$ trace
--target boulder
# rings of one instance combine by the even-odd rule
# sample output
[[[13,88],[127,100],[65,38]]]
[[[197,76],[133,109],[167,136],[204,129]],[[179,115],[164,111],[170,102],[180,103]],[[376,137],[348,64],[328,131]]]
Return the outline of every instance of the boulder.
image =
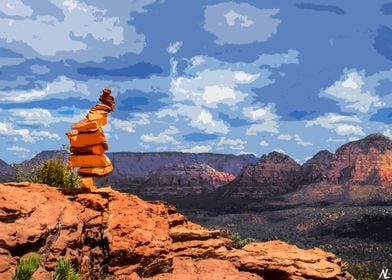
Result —
[[[78,174],[81,176],[91,176],[95,177],[104,176],[108,174],[113,171],[113,166],[111,165],[107,165],[109,166],[101,167],[83,167],[78,169]]]
[[[97,131],[99,128],[99,126],[97,122],[93,120],[84,119],[71,126],[71,130],[75,130],[80,133],[82,132],[86,132],[88,133]]]
[[[89,133],[79,133],[76,131],[74,131],[66,133],[66,134],[69,139],[71,148],[72,147],[83,147],[101,144],[106,143],[106,139],[104,134],[102,130],[101,129],[97,130],[97,131]]]
[[[104,153],[104,152],[108,150],[108,145],[106,142],[98,144],[89,146],[77,147],[71,147],[70,149],[71,153],[76,154],[85,154],[100,155]]]
[[[78,167],[82,168],[87,167],[105,167],[111,165],[111,162],[107,156],[103,154],[99,155],[87,155],[89,154],[83,155],[79,155],[71,154],[69,157],[69,165],[71,168]]]

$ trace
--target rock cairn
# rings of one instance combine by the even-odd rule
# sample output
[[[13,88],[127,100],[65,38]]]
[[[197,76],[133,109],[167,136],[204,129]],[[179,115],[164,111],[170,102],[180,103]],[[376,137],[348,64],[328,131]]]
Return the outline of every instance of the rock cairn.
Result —
[[[105,87],[99,99],[100,103],[91,108],[85,118],[72,126],[72,131],[67,133],[70,143],[70,148],[71,154],[69,158],[69,167],[72,169],[77,168],[79,176],[86,177],[81,181],[85,184],[92,185],[93,181],[92,177],[103,176],[109,174],[113,169],[111,162],[104,152],[108,150],[108,145],[102,129],[107,123],[107,117],[108,113],[113,112],[115,103],[113,96],[111,96],[111,90]]]

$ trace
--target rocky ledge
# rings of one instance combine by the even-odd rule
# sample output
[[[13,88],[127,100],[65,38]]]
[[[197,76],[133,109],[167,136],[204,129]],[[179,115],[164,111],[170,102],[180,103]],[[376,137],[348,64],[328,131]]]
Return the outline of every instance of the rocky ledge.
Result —
[[[218,279],[354,279],[346,272],[344,263],[334,255],[318,249],[304,250],[280,241],[247,244],[243,249],[235,249],[231,241],[220,236],[220,231],[207,229],[191,222],[171,205],[162,201],[148,202],[133,195],[120,193],[109,188],[98,189],[91,193],[65,194],[55,188],[44,185],[28,183],[0,183],[0,279],[10,279],[21,256],[31,251],[39,252],[42,256],[41,267],[34,275],[34,279],[51,279],[56,259],[65,257],[71,260],[84,279]]]

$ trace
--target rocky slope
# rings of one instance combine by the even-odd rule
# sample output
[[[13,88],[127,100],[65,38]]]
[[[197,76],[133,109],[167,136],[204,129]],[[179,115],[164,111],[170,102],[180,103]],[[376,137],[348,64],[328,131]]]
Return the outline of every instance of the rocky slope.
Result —
[[[392,180],[392,140],[381,134],[372,134],[361,140],[348,143],[337,149],[330,162],[330,169],[326,173],[327,181],[331,183],[369,185],[376,185],[384,187],[390,187]]]
[[[267,155],[263,155],[257,164],[245,167],[233,182],[227,185],[218,192],[224,197],[229,197],[234,199],[241,198],[248,198],[257,199],[272,196],[290,191],[297,187],[300,182],[301,176],[301,166],[288,156],[274,151]]]
[[[11,167],[13,166],[8,165],[7,163],[0,159],[0,182],[5,182],[15,180],[15,170]]]
[[[353,279],[345,270],[345,266],[339,258],[320,249],[303,250],[280,241],[273,241],[262,243],[250,243],[242,249],[235,249],[230,240],[220,237],[220,231],[207,229],[189,221],[172,206],[164,202],[146,202],[133,195],[120,193],[109,188],[99,189],[92,193],[77,193],[65,195],[60,190],[44,185],[25,183],[0,183],[0,279],[9,279],[14,272],[18,259],[27,252],[36,251],[42,255],[41,268],[34,273],[33,279],[51,279],[56,259],[65,257],[71,260],[84,279],[237,279]]]
[[[152,199],[174,196],[179,197],[204,193],[211,193],[221,186],[226,184],[234,180],[235,176],[228,173],[218,171],[206,164],[199,163],[201,164],[167,166],[151,171],[144,183],[139,188],[137,193],[142,196]]]

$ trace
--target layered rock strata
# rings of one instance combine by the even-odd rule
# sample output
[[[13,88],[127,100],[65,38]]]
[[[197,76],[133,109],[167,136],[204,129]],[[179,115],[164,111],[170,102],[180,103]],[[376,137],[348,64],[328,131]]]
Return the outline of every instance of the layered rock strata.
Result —
[[[115,103],[114,99],[111,95],[111,91],[105,87],[99,99],[102,103],[98,104],[91,108],[85,119],[82,120],[72,126],[72,131],[67,133],[70,143],[70,150],[72,154],[69,157],[69,168],[78,168],[78,174],[81,176],[93,176],[91,177],[108,175],[113,169],[112,164],[108,157],[104,154],[108,149],[108,145],[102,129],[107,123],[107,117],[108,113],[113,112]]]
[[[83,279],[152,279],[157,280],[172,279],[230,279],[234,280],[263,279],[315,279],[344,280],[353,279],[346,271],[346,265],[334,255],[318,249],[304,250],[280,241],[249,244],[242,249],[235,249],[231,240],[221,237],[219,230],[210,230],[191,222],[171,205],[161,201],[147,202],[133,195],[120,193],[109,188],[102,188],[90,193],[67,195],[55,188],[44,185],[28,183],[8,183],[0,185],[0,279],[10,279],[21,256],[33,251],[41,254],[40,268],[33,274],[33,279],[52,279],[56,261],[60,256],[70,260]]]

